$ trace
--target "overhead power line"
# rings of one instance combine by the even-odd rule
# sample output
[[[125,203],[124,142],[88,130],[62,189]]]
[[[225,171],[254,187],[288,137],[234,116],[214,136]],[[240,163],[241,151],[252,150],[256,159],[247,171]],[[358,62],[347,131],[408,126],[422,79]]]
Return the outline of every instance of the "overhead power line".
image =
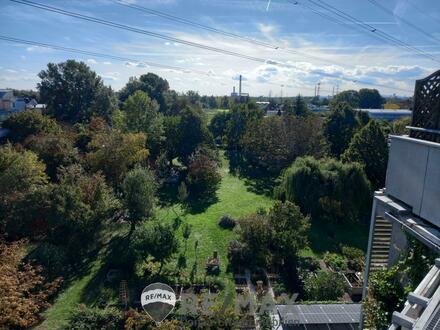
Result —
[[[187,19],[149,8],[135,4],[129,3],[127,1],[119,0],[114,0],[115,3],[136,10],[160,17],[172,21],[219,34],[227,37],[246,42],[271,49],[283,51],[290,54],[293,54],[318,61],[323,62],[334,64],[342,66],[350,66],[345,63],[342,63],[321,57],[313,55],[307,54],[306,53],[282,46],[269,43],[235,33],[230,32],[195,22]]]
[[[425,52],[422,50],[398,39],[387,33],[382,31],[375,27],[370,24],[363,22],[347,13],[327,3],[322,0],[307,0],[316,6],[328,11],[337,16],[358,26],[370,35],[373,35],[387,41],[395,44],[398,46],[416,53],[440,64],[440,60],[439,60],[430,54]],[[348,24],[344,23],[345,27]]]
[[[50,49],[58,50],[67,52],[74,53],[96,57],[111,59],[119,61],[127,62],[131,62],[159,68],[181,71],[186,73],[191,72],[205,75],[209,76],[214,75],[200,70],[187,69],[175,66],[166,65],[148,61],[140,61],[135,59],[96,52],[74,48],[67,47],[51,44],[28,40],[11,37],[3,35],[0,35],[0,40],[2,40],[20,44],[28,45]]]
[[[261,63],[277,65],[292,68],[298,69],[298,66],[271,60],[268,60],[230,51],[193,42],[173,37],[142,29],[136,28],[126,25],[81,14],[46,5],[27,0],[10,0],[10,1],[30,6],[36,8],[80,19],[107,26],[114,27],[119,29],[141,34],[151,36],[170,41],[215,52],[234,56]],[[386,88],[389,89],[390,87],[386,85],[376,84],[354,78],[323,72],[322,71],[313,73],[321,76],[333,78],[355,83],[378,87]],[[391,89],[407,92],[410,91],[396,87]]]
[[[408,3],[421,14],[425,16],[426,16],[430,17],[433,21],[440,25],[440,20],[429,12],[426,12],[419,7],[411,0],[407,0]]]
[[[409,21],[403,17],[395,14],[394,12],[380,3],[375,0],[366,0],[368,1],[393,17],[397,17],[396,18],[420,33],[426,37],[436,41],[440,43],[440,39],[434,36],[430,33]]]
[[[223,49],[202,44],[182,39],[177,38],[154,32],[142,29],[132,27],[127,25],[114,22],[93,17],[69,11],[55,7],[26,0],[9,0],[13,2],[22,4],[36,8],[72,17],[91,22],[112,27],[119,29],[150,36],[157,38],[194,47],[219,53],[233,56],[261,63],[266,63],[268,60],[261,58],[251,56],[236,52]]]

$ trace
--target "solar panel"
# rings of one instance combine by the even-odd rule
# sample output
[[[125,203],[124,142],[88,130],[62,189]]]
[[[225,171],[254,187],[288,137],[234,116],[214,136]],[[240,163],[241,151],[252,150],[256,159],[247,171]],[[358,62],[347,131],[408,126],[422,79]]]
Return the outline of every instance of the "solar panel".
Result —
[[[303,324],[307,325],[332,324],[358,324],[360,320],[360,312],[361,308],[360,304],[315,304],[313,305],[291,305],[277,306],[281,319],[284,324]]]

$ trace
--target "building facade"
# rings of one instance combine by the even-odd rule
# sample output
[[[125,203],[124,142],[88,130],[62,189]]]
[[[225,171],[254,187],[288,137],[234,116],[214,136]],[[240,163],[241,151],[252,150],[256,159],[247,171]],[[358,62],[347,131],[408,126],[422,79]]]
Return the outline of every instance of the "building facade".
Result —
[[[390,136],[390,148],[385,188],[375,192],[373,203],[363,291],[363,298],[367,298],[369,279],[371,273],[383,268],[388,268],[398,263],[403,251],[407,250],[409,237],[417,240],[440,256],[440,70],[424,79],[417,81],[414,102],[414,107],[409,136]],[[437,260],[423,280],[414,291],[409,294],[403,310],[394,312],[389,330],[430,329],[440,329],[440,259]]]

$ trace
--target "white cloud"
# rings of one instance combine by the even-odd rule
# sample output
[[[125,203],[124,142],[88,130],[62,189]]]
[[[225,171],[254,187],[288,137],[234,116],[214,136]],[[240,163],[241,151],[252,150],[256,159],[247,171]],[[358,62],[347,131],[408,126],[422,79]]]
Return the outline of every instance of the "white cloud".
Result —
[[[94,59],[87,59],[87,63],[92,64],[97,64],[98,62]]]

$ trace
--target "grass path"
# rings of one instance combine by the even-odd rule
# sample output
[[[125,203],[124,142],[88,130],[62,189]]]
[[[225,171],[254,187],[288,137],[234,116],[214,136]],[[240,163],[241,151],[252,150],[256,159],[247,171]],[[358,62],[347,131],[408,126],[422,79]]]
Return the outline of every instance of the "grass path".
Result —
[[[208,256],[212,255],[214,250],[218,251],[221,262],[221,273],[219,277],[226,281],[227,291],[233,290],[232,274],[224,272],[228,264],[227,257],[227,249],[229,242],[235,235],[234,231],[222,229],[218,225],[218,220],[224,214],[228,214],[236,218],[255,211],[260,207],[269,208],[272,204],[272,200],[265,196],[248,191],[244,181],[234,176],[229,173],[227,160],[223,159],[221,170],[222,179],[221,184],[217,192],[218,200],[215,204],[210,205],[204,212],[196,214],[187,214],[182,217],[183,223],[188,223],[192,226],[191,235],[187,245],[186,260],[187,266],[185,270],[189,274],[196,260],[196,254],[194,250],[195,241],[198,240],[197,261],[197,276],[203,276],[205,272],[205,263]],[[66,325],[70,312],[83,302],[84,292],[88,285],[97,275],[103,263],[102,256],[106,254],[102,250],[97,259],[89,264],[89,272],[81,278],[75,280],[58,296],[53,305],[44,313],[45,321],[38,329],[61,329]],[[176,216],[172,210],[167,208],[158,210],[159,219],[172,222]],[[181,242],[179,254],[166,267],[174,269],[176,265],[178,256],[184,252],[184,243],[180,226],[178,233]],[[176,212],[181,213],[179,209],[175,207]]]
[[[236,235],[232,230],[222,229],[218,224],[219,218],[223,215],[227,214],[237,219],[242,216],[256,211],[259,208],[270,208],[273,202],[269,197],[262,195],[258,195],[248,190],[243,180],[230,174],[227,160],[223,158],[223,163],[221,169],[222,181],[217,193],[218,201],[207,208],[204,212],[196,214],[187,214],[182,216],[182,224],[178,232],[181,242],[179,254],[184,254],[186,257],[186,265],[185,272],[189,274],[196,263],[197,267],[197,277],[204,276],[205,272],[205,266],[207,258],[212,255],[214,251],[218,252],[221,264],[221,273],[219,277],[225,280],[228,288],[232,288],[232,274],[225,272],[228,266],[227,251],[229,243]],[[187,250],[185,254],[185,244],[182,235],[181,227],[185,223],[191,224],[191,234],[187,244]],[[159,213],[159,218],[172,222],[176,216],[173,212],[167,209],[162,209]],[[176,267],[177,259],[167,264],[168,268],[172,268]],[[198,243],[197,254],[195,248],[196,240]],[[177,212],[181,213],[181,209]]]

